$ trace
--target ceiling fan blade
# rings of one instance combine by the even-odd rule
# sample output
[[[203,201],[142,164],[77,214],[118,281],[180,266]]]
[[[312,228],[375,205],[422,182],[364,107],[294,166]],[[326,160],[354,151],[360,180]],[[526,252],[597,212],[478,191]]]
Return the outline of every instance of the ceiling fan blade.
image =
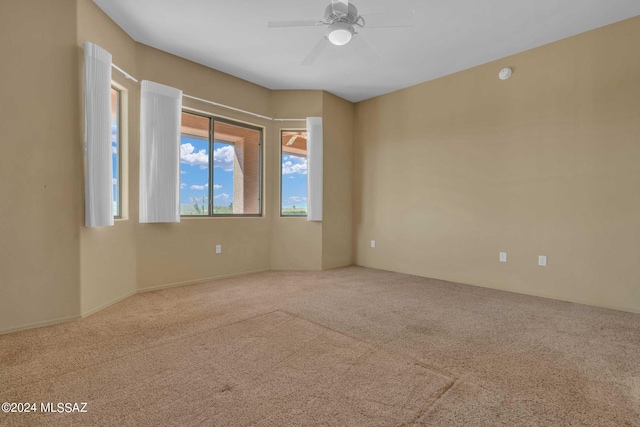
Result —
[[[364,28],[390,28],[409,27],[413,27],[415,23],[415,12],[411,9],[406,11],[384,13],[376,13],[361,15],[365,23]]]
[[[323,52],[330,42],[325,38],[327,37],[322,37],[310,53],[304,60],[301,65],[306,65],[308,66],[313,65],[317,58]]]
[[[275,28],[296,27],[311,27],[320,25],[319,21],[307,20],[299,20],[297,21],[272,21],[268,22],[268,28]]]
[[[354,42],[361,44],[359,50],[360,54],[366,62],[370,64],[379,61],[382,57],[378,50],[364,37],[360,34],[358,34]]]
[[[331,4],[333,13],[339,15],[345,16],[348,14],[349,6],[349,1],[347,0],[332,0]]]

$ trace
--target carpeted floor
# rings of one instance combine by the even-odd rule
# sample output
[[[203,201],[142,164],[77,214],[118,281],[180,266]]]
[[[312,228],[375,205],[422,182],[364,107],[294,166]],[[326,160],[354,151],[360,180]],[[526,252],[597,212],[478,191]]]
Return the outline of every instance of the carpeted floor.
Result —
[[[640,315],[356,267],[316,273],[271,272],[140,294],[80,321],[0,336],[0,402],[37,402],[37,413],[0,413],[0,425],[166,425],[273,426],[306,425],[552,426],[565,425],[608,426],[640,426]],[[40,402],[87,402],[86,413],[41,413]]]

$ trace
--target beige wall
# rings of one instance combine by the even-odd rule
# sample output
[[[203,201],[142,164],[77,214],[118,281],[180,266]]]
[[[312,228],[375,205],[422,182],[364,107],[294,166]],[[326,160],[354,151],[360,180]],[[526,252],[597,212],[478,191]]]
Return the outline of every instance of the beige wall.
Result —
[[[279,192],[281,178],[279,168],[275,173],[277,179],[270,182],[270,193],[275,195],[270,213],[272,218],[271,268],[277,270],[319,270],[352,265],[354,261],[352,215],[353,185],[353,127],[355,108],[354,104],[326,92],[314,91],[274,91],[272,95],[274,117],[295,118],[314,116],[322,116],[324,137],[323,146],[323,222],[308,222],[306,218],[280,217]],[[275,126],[273,138],[275,144],[279,144],[280,131],[288,129],[304,129],[305,122],[281,122]],[[279,167],[280,150],[273,152],[275,158],[269,163]]]
[[[323,97],[323,189],[322,254],[322,269],[328,269],[352,265],[354,261],[353,236],[353,148],[353,142],[354,138],[353,129],[355,106],[351,103],[331,94],[324,92]]]
[[[640,161],[640,58],[631,47],[640,45],[640,16],[466,71],[356,104],[355,223],[357,230],[357,264],[365,266],[632,311],[640,311]],[[511,79],[503,82],[496,77],[499,70],[507,65],[515,69]],[[548,255],[548,268],[537,267],[537,255]],[[498,263],[498,251],[508,251],[508,264]],[[369,248],[372,238],[378,243],[375,249]]]
[[[272,122],[186,98],[184,102],[185,107],[264,127],[263,144],[264,216],[260,218],[214,218],[183,219],[182,223],[173,225],[137,224],[137,191],[130,191],[131,220],[117,224],[125,233],[119,236],[115,230],[83,230],[83,234],[90,235],[97,245],[83,244],[83,273],[96,272],[95,285],[87,295],[98,294],[97,289],[104,289],[104,280],[118,280],[121,284],[128,279],[109,274],[110,267],[99,263],[100,254],[126,243],[136,252],[135,262],[127,264],[136,269],[136,282],[139,290],[269,269],[320,270],[322,266],[323,244],[322,223],[313,223],[301,218],[279,218],[280,189],[279,131],[283,128],[304,127],[304,122]],[[144,45],[134,43],[133,64],[122,54],[125,69],[135,71],[136,78],[151,80],[183,89],[185,94],[222,103],[268,116],[294,118],[323,115],[323,93],[319,91],[272,91]],[[110,20],[102,22],[105,16],[94,4],[79,0],[88,11],[82,14],[80,27],[95,28],[98,20],[98,42],[104,41],[104,47],[113,46],[114,62],[118,63],[118,48],[131,53],[129,40]],[[129,177],[138,177],[139,154],[136,125],[134,134],[130,137]],[[347,202],[351,200],[351,186],[342,186],[341,194]],[[353,110],[353,104],[332,97],[334,104]],[[129,118],[137,123],[139,106],[135,105],[136,111],[131,111]],[[214,247],[218,244],[223,245],[223,253],[216,256]],[[113,33],[114,41],[108,36],[101,40],[99,35]],[[129,289],[118,289],[120,295],[126,294]],[[341,259],[342,264],[350,264],[351,260]],[[104,296],[100,302],[109,303]],[[134,228],[133,238],[129,226]],[[350,166],[350,158],[344,161]],[[129,184],[137,186],[137,180]],[[337,254],[345,251],[341,247]]]
[[[185,98],[185,107],[264,127],[263,218],[184,219],[180,224],[138,224],[139,112],[139,86],[114,70],[113,78],[127,97],[122,177],[124,218],[111,227],[88,229],[84,227],[84,194],[82,89],[83,41],[95,42],[112,53],[114,62],[137,77],[177,87],[187,94],[269,116],[294,118],[323,115],[323,99],[328,96],[320,91],[273,91],[137,43],[112,22],[91,0],[25,0],[0,3],[1,56],[12,59],[10,67],[1,67],[2,127],[5,155],[0,157],[3,199],[11,201],[0,206],[0,296],[0,333],[85,316],[140,290],[270,269],[318,270],[323,267],[323,251],[328,252],[334,241],[323,241],[323,225],[298,218],[279,218],[280,130],[303,127],[305,122],[273,122]],[[344,227],[344,208],[338,216],[324,210],[335,226]],[[348,112],[353,104],[330,97],[330,105]],[[350,186],[340,189],[342,199],[352,199]],[[344,167],[350,168],[349,148],[335,148],[345,152]],[[345,118],[329,119],[338,126],[346,126]],[[215,255],[215,244],[223,244],[223,254]],[[336,246],[337,253],[346,254],[344,242]],[[338,144],[351,144],[342,136],[337,137]]]
[[[77,65],[75,0],[62,0],[51,2],[28,0],[0,1],[0,56],[4,59],[0,71],[0,139],[3,151],[0,161],[0,286],[0,332],[77,317],[79,313],[79,222],[84,210],[78,195],[81,191],[82,149],[80,143],[78,92],[77,82],[80,77]]]
[[[138,224],[137,229],[137,280],[139,289],[144,289],[270,269],[270,233],[269,218],[264,217],[227,218],[183,218],[180,224]],[[149,80],[179,88],[186,94],[248,110],[269,116],[271,91],[261,87],[144,45],[138,44],[136,49],[137,61],[137,78]],[[264,150],[269,150],[273,144],[268,139],[271,122],[217,107],[202,102],[184,98],[183,103],[185,107],[265,127]],[[130,167],[131,173],[137,176],[139,156]],[[215,254],[216,244],[222,244],[222,254]],[[267,169],[265,178],[269,179],[272,172]]]
[[[270,261],[271,269],[278,270],[320,270],[322,266],[322,244],[323,222],[311,222],[303,217],[280,217],[280,166],[280,131],[287,129],[305,129],[307,124],[303,121],[292,121],[290,122],[274,122],[271,131],[271,146],[267,159],[268,163],[267,168],[272,178],[267,183],[267,187],[270,203],[268,214],[271,218],[271,232]],[[323,116],[323,96],[321,91],[273,91],[271,100],[273,117],[282,118],[303,118],[313,116]]]
[[[121,125],[123,133],[121,144],[122,174],[119,187],[126,191],[122,195],[123,219],[115,221],[115,227],[85,228],[83,214],[78,225],[80,231],[80,298],[82,315],[87,315],[136,292],[136,248],[135,229],[138,212],[137,207],[138,174],[129,173],[128,162],[133,158],[139,132],[138,119],[139,85],[127,79],[118,71],[113,70],[112,79],[124,88],[121,95],[122,104],[127,110],[122,112],[122,120]],[[90,0],[77,0],[77,69],[81,77],[84,64],[82,44],[86,41],[98,44],[111,53],[115,64],[135,75],[136,71],[135,42]],[[78,79],[79,105],[83,105],[83,87],[82,78]],[[83,207],[84,201],[84,188],[81,187],[79,197]],[[78,128],[83,129],[83,115],[79,115]],[[83,183],[83,173],[81,169],[78,180]]]
[[[0,332],[84,316],[138,290],[269,269],[317,270],[351,264],[354,254],[354,232],[358,264],[362,265],[640,312],[640,223],[637,219],[640,146],[640,59],[625,48],[640,43],[640,17],[460,73],[354,105],[321,91],[273,91],[134,42],[89,0],[23,1],[0,2],[0,53],[12,66],[0,68],[2,133],[6,154],[0,158],[0,183],[5,202],[0,208]],[[185,93],[274,117],[325,117],[324,222],[279,217],[279,130],[305,127],[303,122],[272,122],[187,99],[184,106],[264,127],[263,218],[184,219],[180,224],[137,224],[139,86],[114,73],[114,77],[128,92],[127,217],[110,228],[84,229],[83,204],[81,45],[85,39],[102,45],[113,54],[114,62],[134,75],[183,89]],[[502,66],[513,66],[515,75],[504,83],[495,77]],[[541,268],[535,265],[538,254],[549,256],[549,267]],[[509,252],[508,264],[497,263],[498,251]],[[223,244],[223,254],[215,255],[215,244]],[[370,239],[377,239],[377,249],[369,248]]]

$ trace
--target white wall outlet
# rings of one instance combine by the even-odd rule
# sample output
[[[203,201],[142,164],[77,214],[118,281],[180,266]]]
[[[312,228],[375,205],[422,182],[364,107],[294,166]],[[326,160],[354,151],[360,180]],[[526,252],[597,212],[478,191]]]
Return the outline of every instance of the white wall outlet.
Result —
[[[538,265],[541,266],[547,266],[547,256],[540,255],[538,258]]]
[[[370,242],[371,248],[375,248],[376,247],[376,243],[375,240],[371,240],[371,244]]]
[[[506,263],[507,261],[507,253],[505,252],[500,252],[499,255],[499,261],[503,263]]]
[[[221,254],[222,252],[222,245],[216,245],[216,254]]]

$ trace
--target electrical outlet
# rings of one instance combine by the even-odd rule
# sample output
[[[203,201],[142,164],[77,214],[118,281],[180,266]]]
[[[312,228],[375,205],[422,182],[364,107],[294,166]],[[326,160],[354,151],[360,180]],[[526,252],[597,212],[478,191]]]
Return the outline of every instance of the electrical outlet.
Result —
[[[216,245],[216,254],[221,254],[222,252],[222,245]]]
[[[507,253],[505,252],[500,252],[499,255],[499,261],[503,263],[506,263],[507,261]]]
[[[547,266],[547,256],[540,255],[538,258],[538,266]]]
[[[371,248],[375,248],[376,247],[376,243],[375,240],[371,240]]]

